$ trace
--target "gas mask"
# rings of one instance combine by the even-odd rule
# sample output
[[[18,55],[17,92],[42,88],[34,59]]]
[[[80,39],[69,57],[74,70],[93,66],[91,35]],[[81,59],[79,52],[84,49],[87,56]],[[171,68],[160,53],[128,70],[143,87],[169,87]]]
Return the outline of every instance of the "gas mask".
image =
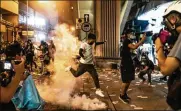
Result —
[[[130,35],[130,39],[136,39],[136,36],[132,35]]]
[[[165,18],[164,20],[164,24],[167,28],[168,30],[171,34],[171,36],[176,37],[178,37],[179,34],[176,30],[177,27],[181,26],[181,19],[177,20],[175,24],[173,24],[167,19],[169,18]]]

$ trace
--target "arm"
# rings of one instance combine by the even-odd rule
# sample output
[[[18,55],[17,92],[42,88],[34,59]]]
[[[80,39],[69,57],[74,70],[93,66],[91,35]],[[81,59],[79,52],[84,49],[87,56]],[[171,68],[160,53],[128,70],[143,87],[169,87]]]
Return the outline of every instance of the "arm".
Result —
[[[97,45],[101,45],[105,43],[106,42],[97,42],[95,43],[96,47]]]
[[[144,66],[146,67],[141,71],[145,71],[148,70],[149,67],[148,66]]]
[[[134,44],[128,44],[128,46],[129,48],[134,50],[135,49],[136,49],[144,42],[146,38],[146,34],[144,34],[142,38],[138,43]]]
[[[156,38],[158,39],[155,41],[157,56],[159,66],[162,74],[165,75],[170,75],[180,66],[180,62],[178,58],[180,57],[176,56],[175,58],[172,54],[170,57],[165,57],[163,49],[163,46],[161,42],[160,38]],[[170,52],[175,53],[179,53],[179,51],[173,51],[176,50],[181,50],[178,48],[181,48],[176,46],[173,48],[176,48],[172,51]],[[180,43],[178,40],[176,44],[180,44]]]
[[[107,42],[107,40],[103,41],[105,42],[96,42],[95,45],[98,46],[96,45],[101,45]]]

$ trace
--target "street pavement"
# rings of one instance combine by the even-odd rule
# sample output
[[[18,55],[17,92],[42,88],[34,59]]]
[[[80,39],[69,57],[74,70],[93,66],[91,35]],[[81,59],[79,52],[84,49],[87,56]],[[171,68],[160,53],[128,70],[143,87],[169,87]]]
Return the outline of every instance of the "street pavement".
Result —
[[[132,82],[128,91],[128,95],[132,98],[130,104],[125,104],[121,101],[119,100],[120,90],[121,92],[121,87],[120,72],[117,70],[104,69],[100,69],[98,68],[97,70],[99,75],[100,85],[105,95],[105,97],[104,98],[100,97],[95,94],[95,89],[93,81],[91,77],[87,74],[81,76],[83,83],[79,90],[76,90],[76,93],[79,93],[81,95],[85,94],[91,98],[97,98],[106,103],[107,107],[108,108],[104,110],[112,111],[129,110],[163,110],[171,110],[167,104],[166,101],[167,87],[166,82],[158,80],[162,75],[155,71],[152,75],[152,80],[153,82],[151,86],[147,84],[142,84],[136,75],[136,79]],[[71,110],[71,108],[67,108],[63,106],[59,106],[50,104],[51,103],[46,103],[44,110]],[[147,77],[147,75],[144,76]]]

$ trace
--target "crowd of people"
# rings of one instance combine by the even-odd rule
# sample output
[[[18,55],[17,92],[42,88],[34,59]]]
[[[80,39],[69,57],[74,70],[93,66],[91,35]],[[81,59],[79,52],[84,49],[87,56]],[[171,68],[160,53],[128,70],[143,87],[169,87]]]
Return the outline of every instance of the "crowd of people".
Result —
[[[4,64],[6,64],[7,61],[11,61],[9,62],[14,66],[10,67],[16,73],[10,83],[6,87],[2,87],[0,88],[1,94],[2,95],[0,99],[0,110],[11,110],[15,111],[16,110],[14,105],[11,100],[16,92],[17,94],[18,89],[20,86],[20,81],[25,81],[28,77],[30,75],[34,72],[36,71],[32,69],[38,69],[40,75],[50,75],[50,72],[47,70],[45,70],[47,65],[49,65],[51,61],[54,62],[54,56],[56,49],[56,48],[52,40],[50,41],[49,46],[47,42],[43,41],[41,41],[40,45],[37,47],[36,48],[34,43],[30,40],[25,41],[27,42],[15,41],[11,42],[13,43],[4,43],[4,44],[0,46],[0,55],[2,63],[0,66],[1,67],[0,69],[1,73],[0,80],[2,80],[2,73],[4,73]],[[36,93],[36,87],[34,84],[33,86],[32,78],[28,80],[28,81],[32,82],[31,84],[26,84],[28,85],[32,85],[31,88],[33,89],[25,89],[31,91],[28,93]],[[11,72],[5,71],[6,72],[8,72],[6,78],[8,78]],[[36,52],[40,52],[35,54],[35,50],[37,50]],[[2,86],[2,84],[0,81],[0,85]],[[42,65],[37,65],[40,63]],[[38,91],[37,94],[35,95],[38,95]],[[10,70],[12,70],[11,69],[7,69]],[[32,67],[34,66],[35,68]],[[19,60],[19,64],[18,62]]]
[[[167,8],[163,17],[165,28],[161,30],[159,34],[155,34],[153,37],[153,41],[155,45],[157,57],[158,64],[160,71],[165,77],[169,75],[168,84],[168,89],[167,102],[172,109],[180,111],[181,109],[181,72],[180,68],[181,54],[181,34],[180,36],[181,30],[181,1],[175,1],[172,5]],[[11,108],[8,106],[12,106],[12,104],[4,104],[11,101],[11,99],[16,91],[18,87],[20,81],[25,79],[24,74],[25,70],[28,70],[29,72],[33,71],[33,64],[37,68],[38,66],[35,60],[38,59],[34,51],[36,48],[40,53],[39,58],[41,62],[40,70],[41,69],[41,74],[45,74],[44,67],[50,64],[50,60],[54,61],[54,54],[56,50],[54,43],[51,41],[49,46],[46,42],[42,41],[39,47],[35,48],[30,39],[24,44],[22,44],[22,53],[18,55],[18,53],[15,58],[21,60],[21,64],[14,64],[14,69],[15,73],[14,79],[9,83],[7,87],[0,87],[1,95],[2,95],[0,101],[1,105],[7,108]],[[135,65],[139,70],[138,77],[144,82],[147,80],[143,77],[146,73],[148,76],[148,82],[151,86],[151,75],[154,69],[154,64],[149,58],[147,53],[143,53],[141,56],[141,62],[137,59],[133,60],[132,56],[131,51],[136,49],[143,44],[146,38],[146,33],[144,33],[141,39],[135,44],[132,43],[131,38],[133,36],[133,32],[131,29],[127,29],[125,33],[125,39],[123,42],[123,46],[121,52],[121,62],[120,66],[121,78],[122,83],[121,86],[121,92],[119,98],[122,102],[127,104],[131,101],[131,97],[128,96],[128,90],[131,83],[135,78]],[[105,93],[101,90],[99,82],[98,74],[95,68],[94,58],[92,50],[93,50],[93,44],[104,44],[106,41],[100,43],[96,43],[96,35],[89,32],[87,41],[82,43],[79,50],[80,61],[77,71],[70,66],[66,68],[66,71],[70,71],[74,77],[78,77],[88,71],[91,76],[95,84],[96,88],[97,89],[95,93],[103,98]],[[5,58],[4,49],[5,51],[6,46],[2,46],[1,49],[2,58]],[[168,45],[167,46],[166,41],[169,35],[169,39],[173,39],[175,41]],[[23,55],[26,58],[22,58]]]
[[[50,61],[54,62],[54,56],[56,49],[55,45],[54,44],[53,40],[50,41],[49,46],[47,42],[43,41],[41,41],[40,45],[37,47],[36,48],[34,43],[33,45],[33,43],[30,39],[25,42],[19,42],[15,41],[11,43],[6,43],[0,46],[1,61],[2,59],[3,61],[6,57],[6,55],[5,51],[7,47],[17,42],[19,44],[21,44],[21,52],[16,55],[15,58],[16,60],[20,59],[21,56],[25,56],[26,60],[25,63],[25,67],[29,72],[33,72],[33,64],[36,70],[39,67],[40,71],[40,73],[43,73],[45,67],[50,64]],[[41,65],[41,66],[38,66],[37,63],[38,62],[40,61]],[[37,53],[38,51],[38,53],[35,54],[35,49]]]

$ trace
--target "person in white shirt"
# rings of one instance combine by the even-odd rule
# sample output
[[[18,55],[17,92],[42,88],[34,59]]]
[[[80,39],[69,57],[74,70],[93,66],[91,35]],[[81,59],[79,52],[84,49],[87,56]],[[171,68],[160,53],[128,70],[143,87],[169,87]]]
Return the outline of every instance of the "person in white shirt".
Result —
[[[73,75],[74,77],[78,77],[85,73],[85,72],[89,72],[89,73],[93,79],[97,90],[96,91],[95,93],[100,96],[103,97],[104,97],[104,95],[102,91],[100,90],[100,86],[97,72],[94,66],[93,57],[93,44],[95,43],[96,39],[96,35],[91,33],[88,34],[88,39],[87,41],[82,43],[79,50],[79,55],[81,56],[80,63],[78,67],[77,71],[75,70],[70,66],[66,68],[66,71],[70,71]]]

